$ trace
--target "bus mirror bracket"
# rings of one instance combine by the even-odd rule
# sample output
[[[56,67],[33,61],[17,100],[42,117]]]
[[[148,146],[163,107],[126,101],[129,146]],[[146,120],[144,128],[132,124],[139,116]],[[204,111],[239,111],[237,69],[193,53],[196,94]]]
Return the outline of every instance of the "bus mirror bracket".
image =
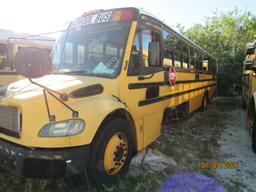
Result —
[[[45,102],[48,114],[49,122],[53,122],[57,121],[55,115],[51,115],[47,95],[48,94],[51,96],[63,105],[72,112],[72,118],[78,118],[80,114],[65,103],[64,102],[68,101],[69,97],[68,94],[64,93],[60,93],[34,81],[33,78],[39,78],[50,73],[52,69],[51,57],[50,56],[46,50],[38,48],[32,47],[26,47],[17,52],[17,53],[14,58],[14,65],[17,72],[22,75],[28,78],[31,83],[36,85],[42,88],[43,90]],[[59,97],[55,96],[58,95]]]
[[[251,66],[251,70],[255,73],[256,73],[256,63],[254,62]]]

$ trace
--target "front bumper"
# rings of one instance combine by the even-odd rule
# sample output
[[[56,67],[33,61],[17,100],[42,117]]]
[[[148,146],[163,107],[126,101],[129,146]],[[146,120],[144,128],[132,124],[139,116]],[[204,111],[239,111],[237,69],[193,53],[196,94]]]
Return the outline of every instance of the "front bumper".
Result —
[[[0,167],[5,170],[15,175],[23,177],[31,178],[50,179],[54,179],[61,178],[75,174],[79,174],[86,170],[90,154],[90,145],[87,145],[76,147],[52,149],[48,148],[47,149],[37,148],[29,148],[25,147],[0,139]]]

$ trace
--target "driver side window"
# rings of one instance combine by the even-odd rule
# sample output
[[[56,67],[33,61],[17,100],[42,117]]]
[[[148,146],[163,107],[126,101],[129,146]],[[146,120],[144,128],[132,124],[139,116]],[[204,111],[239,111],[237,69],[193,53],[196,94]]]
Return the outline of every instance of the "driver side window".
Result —
[[[158,42],[160,43],[161,38],[160,33],[150,29],[144,29],[141,31],[136,33],[133,44],[131,54],[129,66],[128,71],[128,75],[133,76],[140,75],[144,75],[153,73],[157,71],[159,71],[159,67],[155,67],[149,66],[149,47],[150,43],[154,42]]]

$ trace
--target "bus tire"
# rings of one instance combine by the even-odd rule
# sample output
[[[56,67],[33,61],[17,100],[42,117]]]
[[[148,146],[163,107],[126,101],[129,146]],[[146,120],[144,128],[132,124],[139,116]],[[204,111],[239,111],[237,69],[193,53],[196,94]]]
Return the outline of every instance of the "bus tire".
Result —
[[[252,137],[251,135],[252,141],[252,148],[254,153],[256,153],[256,120],[254,120],[253,122],[252,133]]]
[[[88,176],[93,185],[97,187],[101,187],[103,185],[109,185],[114,183],[123,178],[127,172],[129,167],[133,152],[133,147],[134,147],[132,134],[131,129],[129,123],[125,119],[119,118],[111,118],[102,124],[99,131],[96,135],[92,144],[91,155],[88,168]]]
[[[201,111],[203,111],[207,109],[208,101],[207,93],[205,93],[203,97],[202,103],[201,106]]]

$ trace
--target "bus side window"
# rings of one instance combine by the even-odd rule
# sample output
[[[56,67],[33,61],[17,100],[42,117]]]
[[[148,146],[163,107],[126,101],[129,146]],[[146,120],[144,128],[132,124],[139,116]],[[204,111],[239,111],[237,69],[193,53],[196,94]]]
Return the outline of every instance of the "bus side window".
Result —
[[[143,63],[144,67],[148,67],[149,66],[148,63],[148,58],[149,52],[148,48],[149,44],[153,41],[153,38],[150,30],[144,30],[142,33],[142,53]]]
[[[131,52],[130,61],[128,71],[128,75],[132,76],[141,74],[141,75],[145,74],[149,74],[158,71],[160,71],[161,67],[159,66],[153,67],[149,67],[149,46],[151,42],[161,42],[161,37],[160,33],[147,29],[145,29],[140,32],[137,32],[136,36],[135,36]]]
[[[187,69],[188,67],[189,59],[189,55],[188,57],[189,53],[189,49],[188,44],[184,41],[182,44],[182,67]]]
[[[205,59],[203,61],[203,69],[204,71],[208,71],[208,61],[209,60]]]
[[[137,33],[134,39],[134,41],[132,47],[131,53],[129,66],[128,71],[128,75],[139,75],[140,68],[140,64],[139,59],[140,61],[140,56],[139,39],[139,34]]]
[[[204,54],[203,59],[203,65],[202,69],[205,71],[209,71],[210,69],[210,57],[208,57],[208,56]]]
[[[182,66],[182,60],[181,49],[182,51],[181,44],[182,40],[181,39],[178,35],[174,34],[173,49],[174,47],[174,66],[178,68],[181,68]]]
[[[181,68],[182,64],[181,66],[182,62],[181,64],[182,59],[180,54],[176,52],[174,54],[174,66],[180,68]]]
[[[158,42],[160,43],[161,38],[160,33],[157,32],[152,30],[146,29],[144,29],[141,33],[142,50],[141,53],[142,60],[141,65],[142,65],[140,69],[141,69],[140,73],[143,75],[146,74],[155,73],[153,72],[159,71],[161,70],[160,66],[153,67],[149,67],[149,46],[151,42]],[[160,54],[161,56],[161,53]],[[162,64],[161,65],[162,67]]]
[[[190,47],[189,62],[189,67],[190,69],[194,69],[195,67],[194,68],[195,62],[195,57],[194,48],[192,47]]]
[[[162,31],[163,42],[164,46],[163,45],[164,50],[163,57],[164,55],[163,60],[163,65],[166,66],[170,66],[174,65],[174,54],[172,46],[173,46],[173,40],[174,36],[171,32],[164,29]]]
[[[196,69],[198,70],[202,70],[202,66],[203,68],[202,63],[203,59],[202,61],[202,55],[200,50],[195,50],[195,59]]]

